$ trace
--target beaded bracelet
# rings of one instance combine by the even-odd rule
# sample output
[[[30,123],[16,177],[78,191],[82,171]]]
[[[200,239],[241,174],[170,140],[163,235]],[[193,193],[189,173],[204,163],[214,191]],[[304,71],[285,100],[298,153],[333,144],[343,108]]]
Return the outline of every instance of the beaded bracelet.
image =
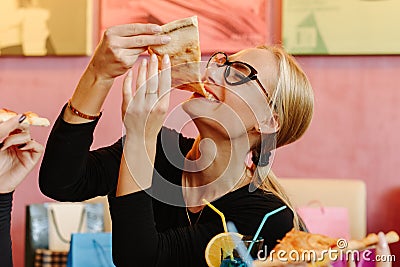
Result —
[[[88,115],[78,110],[74,107],[72,106],[71,99],[69,99],[67,106],[74,114],[82,118],[90,120],[95,120],[101,117],[102,113],[100,112],[99,114],[95,115]]]

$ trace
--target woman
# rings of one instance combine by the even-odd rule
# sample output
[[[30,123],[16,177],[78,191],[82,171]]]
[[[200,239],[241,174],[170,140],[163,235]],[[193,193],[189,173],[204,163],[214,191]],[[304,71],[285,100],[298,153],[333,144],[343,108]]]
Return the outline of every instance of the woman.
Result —
[[[113,27],[107,30],[67,106],[63,110],[50,135],[40,173],[40,186],[43,193],[58,200],[79,201],[99,195],[108,194],[113,225],[113,256],[116,266],[205,266],[204,252],[207,244],[213,236],[224,231],[221,219],[214,211],[204,205],[204,198],[225,214],[226,220],[234,222],[240,233],[253,236],[266,213],[286,205],[287,208],[268,219],[261,233],[269,250],[293,227],[300,228],[297,216],[269,168],[268,160],[271,149],[296,141],[305,131],[310,123],[313,107],[313,94],[306,76],[293,59],[280,49],[265,47],[247,49],[229,57],[223,53],[217,53],[210,59],[204,78],[206,90],[213,96],[211,100],[195,95],[183,104],[182,108],[191,116],[199,132],[197,139],[186,138],[175,131],[162,127],[168,109],[171,74],[169,57],[165,55],[160,65],[162,70],[158,75],[158,61],[154,56],[139,65],[136,94],[131,92],[132,76],[130,70],[124,81],[123,111],[126,136],[111,146],[89,152],[93,137],[93,131],[101,114],[101,107],[114,79],[128,71],[146,46],[168,42],[168,37],[152,35],[160,30],[156,25],[131,24]],[[252,155],[252,164],[247,166],[246,157]]]
[[[12,258],[10,230],[11,212],[13,193],[16,187],[19,185],[38,162],[44,150],[43,146],[31,139],[28,126],[20,125],[26,119],[26,115],[20,115],[0,124],[0,140],[4,139],[0,144],[0,252],[0,266],[8,267],[13,266]]]

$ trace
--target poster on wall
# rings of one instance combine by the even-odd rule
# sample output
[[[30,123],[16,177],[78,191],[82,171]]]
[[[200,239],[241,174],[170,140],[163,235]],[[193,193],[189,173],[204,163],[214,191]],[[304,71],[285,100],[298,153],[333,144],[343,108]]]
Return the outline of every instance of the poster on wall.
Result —
[[[0,56],[40,56],[53,55],[57,56],[80,55],[90,55],[92,51],[92,23],[93,19],[92,12],[93,8],[92,4],[92,0],[0,0]]]
[[[107,28],[114,25],[129,23],[155,23],[161,25],[171,21],[195,15],[198,16],[200,35],[200,45],[203,53],[212,53],[216,51],[233,52],[246,48],[264,44],[267,38],[266,0],[196,0],[186,1],[188,0],[101,0],[101,29],[102,33]]]
[[[400,1],[396,0],[375,1],[365,0],[283,0],[282,13],[282,33],[283,43],[288,52],[295,54],[348,55],[389,54],[400,54],[400,21],[399,17]]]

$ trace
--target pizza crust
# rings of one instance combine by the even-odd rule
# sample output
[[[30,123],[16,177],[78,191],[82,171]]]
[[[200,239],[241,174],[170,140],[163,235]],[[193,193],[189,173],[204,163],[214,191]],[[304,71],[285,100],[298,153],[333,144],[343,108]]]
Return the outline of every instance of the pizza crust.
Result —
[[[27,124],[35,126],[49,126],[50,124],[49,120],[47,118],[41,117],[37,114],[29,111],[30,112],[23,113],[26,115],[26,119],[21,123],[23,124]],[[0,122],[4,122],[18,115],[19,114],[11,110],[3,108],[4,109],[0,109]]]
[[[201,81],[201,53],[199,39],[198,21],[196,16],[192,17],[186,18],[174,21],[161,26],[163,31],[159,34],[166,34],[171,37],[171,41],[167,44],[158,46],[150,46],[148,50],[150,54],[156,54],[161,65],[163,55],[168,54],[171,60],[172,72],[172,87],[180,89],[192,91],[207,97],[207,93],[205,90]]]
[[[374,233],[370,233],[364,238],[360,240],[349,240],[348,243],[346,250],[363,250],[373,246],[376,246],[379,240],[379,239],[378,235]],[[385,236],[388,244],[398,242],[399,240],[399,235],[394,231],[389,231]]]

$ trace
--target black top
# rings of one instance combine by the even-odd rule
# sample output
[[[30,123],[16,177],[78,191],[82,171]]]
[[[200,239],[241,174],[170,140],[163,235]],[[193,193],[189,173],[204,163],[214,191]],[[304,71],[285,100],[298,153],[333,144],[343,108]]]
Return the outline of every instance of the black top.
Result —
[[[13,193],[0,194],[0,266],[5,267],[13,267],[12,256],[11,239],[10,235],[10,231],[11,211],[12,207]]]
[[[206,206],[196,225],[190,226],[183,200],[181,185],[182,168],[184,157],[192,146],[194,139],[186,138],[172,129],[163,128],[158,138],[152,189],[118,197],[114,197],[123,147],[122,138],[111,146],[92,151],[89,150],[93,140],[93,134],[97,121],[81,124],[68,124],[59,116],[49,137],[40,171],[39,183],[43,194],[60,201],[80,201],[100,195],[108,195],[112,220],[113,234],[113,259],[116,266],[206,266],[204,254],[207,243],[215,235],[224,231],[220,217]],[[246,186],[227,194],[211,203],[225,214],[226,220],[234,222],[239,232],[245,235],[254,235],[265,214],[284,205],[276,196],[258,189],[251,193]],[[277,239],[282,239],[285,234],[293,228],[293,214],[288,208],[269,218],[260,235],[264,238],[269,252],[275,245]],[[168,152],[179,142],[179,149],[175,149],[174,153]],[[192,224],[198,219],[192,213]]]

